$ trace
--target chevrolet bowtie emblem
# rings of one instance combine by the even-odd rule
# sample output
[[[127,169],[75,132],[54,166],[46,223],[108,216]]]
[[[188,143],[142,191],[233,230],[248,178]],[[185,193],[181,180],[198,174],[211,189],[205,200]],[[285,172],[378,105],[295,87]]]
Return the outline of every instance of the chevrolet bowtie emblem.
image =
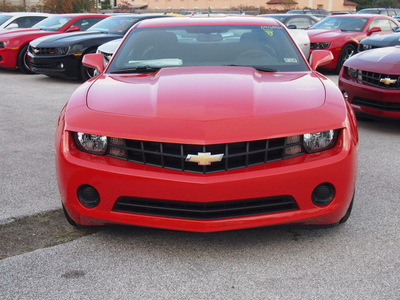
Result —
[[[224,155],[225,154],[217,154],[213,155],[209,152],[200,152],[196,155],[188,154],[186,158],[186,161],[195,162],[199,164],[197,165],[211,165],[211,163],[221,161]]]
[[[35,54],[39,53],[39,50],[35,48],[34,47],[33,51]]]
[[[380,79],[380,82],[385,84],[388,85],[393,84],[397,82],[397,80],[389,78],[383,78],[385,79]]]

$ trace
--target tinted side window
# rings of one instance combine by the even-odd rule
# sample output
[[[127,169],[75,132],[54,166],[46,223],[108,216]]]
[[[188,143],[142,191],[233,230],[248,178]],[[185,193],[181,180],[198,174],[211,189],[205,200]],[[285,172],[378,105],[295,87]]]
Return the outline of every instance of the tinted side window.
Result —
[[[76,26],[80,27],[81,31],[83,31],[87,30],[87,29],[95,24],[100,21],[104,19],[102,18],[83,18],[85,19],[81,19],[73,23],[70,27],[75,26]]]
[[[30,16],[32,17],[21,17],[16,19],[10,24],[7,27],[11,25],[12,24],[17,24],[18,26],[18,28],[29,28],[31,27],[40,21],[46,18],[47,17],[34,16]]]

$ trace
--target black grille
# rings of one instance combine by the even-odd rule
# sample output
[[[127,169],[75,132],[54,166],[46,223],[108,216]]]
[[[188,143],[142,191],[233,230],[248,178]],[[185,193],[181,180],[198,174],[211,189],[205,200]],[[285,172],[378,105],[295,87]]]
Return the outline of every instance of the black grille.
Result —
[[[294,198],[290,196],[276,196],[278,197],[259,198],[239,200],[206,203],[192,202],[174,201],[155,199],[128,197],[120,197],[114,206],[113,211],[162,216],[189,219],[195,219],[206,220],[228,218],[253,215],[257,215],[295,210],[299,208]]]
[[[181,171],[206,174],[231,170],[253,166],[292,157],[304,153],[302,146],[302,136],[298,136],[290,138],[281,138],[233,143],[224,144],[202,145],[181,144],[154,142],[134,140],[125,140],[109,138],[109,147],[107,155],[118,158],[138,163]],[[222,160],[214,162],[209,165],[198,165],[197,163],[186,161],[187,155],[197,155],[200,153],[209,153],[212,155],[224,154]]]
[[[54,47],[50,48],[38,48],[30,47],[30,52],[36,55],[55,55],[55,49]]]
[[[392,75],[377,73],[365,71],[361,71],[362,77],[362,82],[371,85],[386,89],[400,89],[400,75]],[[389,82],[385,83],[385,80],[390,80],[394,82],[390,83]]]
[[[365,98],[358,97],[354,97],[353,100],[352,104],[357,105],[364,107],[367,107],[372,108],[378,110],[385,111],[400,112],[400,103],[388,102],[373,100]]]

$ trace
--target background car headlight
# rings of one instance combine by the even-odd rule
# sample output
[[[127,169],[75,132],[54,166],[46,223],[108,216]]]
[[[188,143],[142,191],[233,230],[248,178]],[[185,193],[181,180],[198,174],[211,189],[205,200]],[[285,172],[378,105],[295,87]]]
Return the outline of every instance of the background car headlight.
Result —
[[[372,49],[372,45],[362,44],[359,45],[359,50],[362,51],[364,51]]]
[[[338,134],[338,130],[328,130],[330,131],[325,131],[321,132],[306,134],[303,135],[303,144],[304,148],[307,153],[313,153],[327,150],[332,148],[335,146]]]
[[[7,44],[7,42],[0,42],[0,48],[5,48]]]
[[[68,53],[69,47],[58,47],[54,49],[54,54],[57,55],[64,55]]]
[[[349,67],[347,68],[347,72],[350,78],[358,80],[362,80],[362,74],[361,70],[355,68]]]
[[[105,136],[95,135],[84,133],[78,132],[73,134],[74,135],[75,143],[79,150],[89,153],[99,155],[103,155],[106,153],[107,147],[107,137]]]
[[[311,43],[310,47],[312,48],[310,49],[328,49],[330,47],[331,43],[329,42],[322,42],[320,43]]]
[[[83,51],[82,45],[74,45],[69,48],[68,53],[70,55],[82,55]]]

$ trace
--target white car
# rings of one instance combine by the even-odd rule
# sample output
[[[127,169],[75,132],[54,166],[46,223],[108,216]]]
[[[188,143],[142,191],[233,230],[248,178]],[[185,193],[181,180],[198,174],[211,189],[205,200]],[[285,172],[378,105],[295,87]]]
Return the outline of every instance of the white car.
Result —
[[[0,30],[8,29],[23,28],[29,28],[46,18],[52,15],[46,13],[26,12],[11,12],[9,13],[4,13],[0,14]]]

